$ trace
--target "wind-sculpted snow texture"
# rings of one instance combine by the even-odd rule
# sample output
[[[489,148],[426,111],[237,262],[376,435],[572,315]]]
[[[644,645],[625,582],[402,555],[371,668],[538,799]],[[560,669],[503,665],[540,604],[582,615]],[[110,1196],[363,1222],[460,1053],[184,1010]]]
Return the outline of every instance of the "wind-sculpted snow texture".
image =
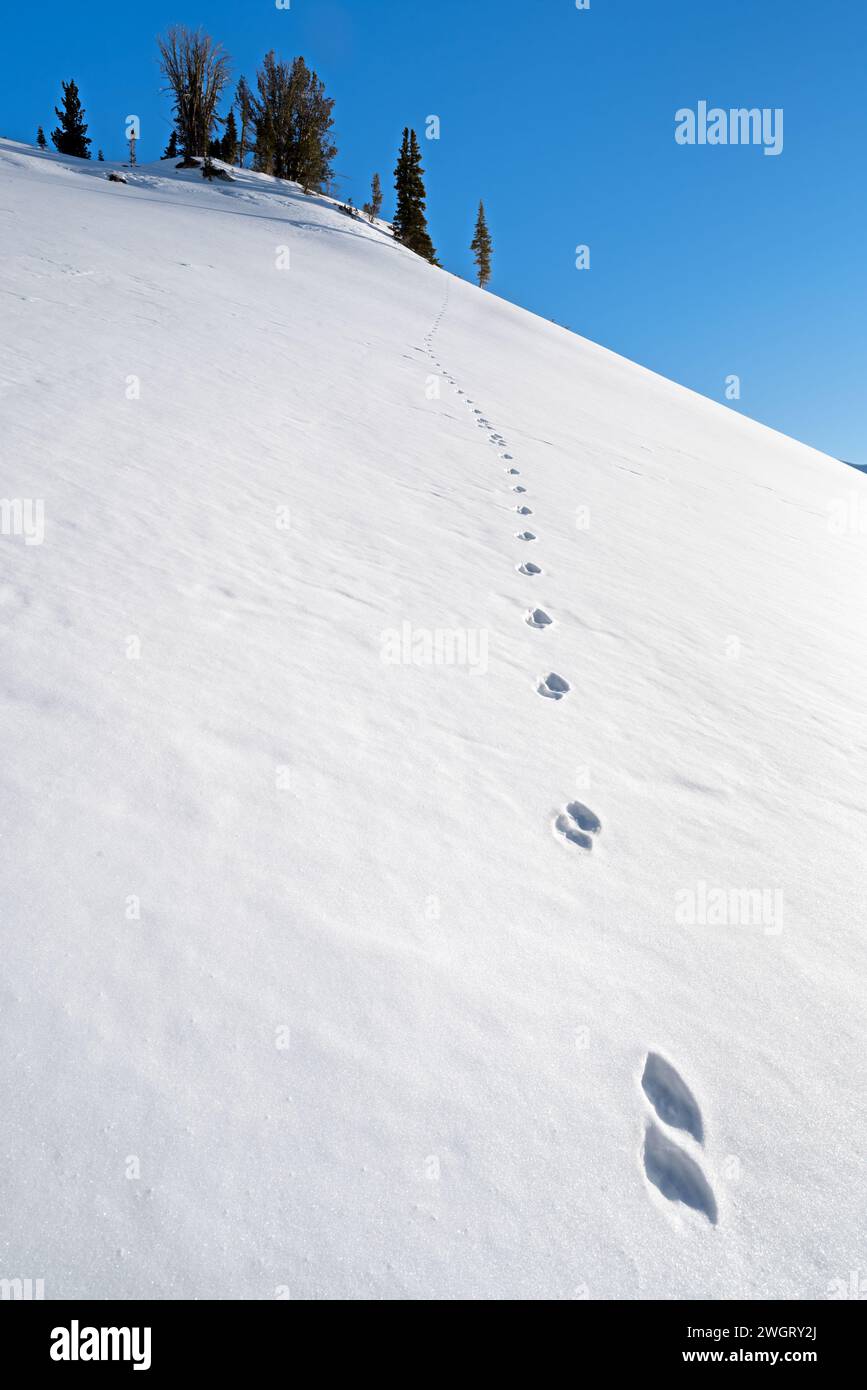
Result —
[[[864,535],[828,524],[829,510],[867,485],[855,472],[431,266],[393,244],[387,226],[348,218],[327,201],[249,173],[215,187],[162,163],[109,183],[108,171],[0,141],[2,532],[0,536],[2,966],[2,1277],[44,1277],[46,1297],[544,1298],[817,1297],[864,1264],[865,1018]]]

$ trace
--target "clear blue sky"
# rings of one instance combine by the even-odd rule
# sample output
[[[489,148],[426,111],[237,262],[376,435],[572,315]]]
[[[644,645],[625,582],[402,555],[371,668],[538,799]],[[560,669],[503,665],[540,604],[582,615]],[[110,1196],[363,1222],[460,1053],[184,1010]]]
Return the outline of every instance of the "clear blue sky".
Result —
[[[733,407],[840,457],[867,464],[867,157],[867,7],[850,0],[593,0],[585,12],[567,0],[298,0],[283,11],[271,0],[92,1],[84,6],[45,0],[9,10],[3,24],[7,60],[0,106],[0,134],[32,142],[39,122],[50,135],[62,77],[78,80],[93,139],[111,160],[124,158],[123,122],[130,112],[142,118],[141,161],[159,157],[170,129],[170,105],[161,92],[154,37],[172,22],[205,26],[231,52],[234,73],[251,77],[268,47],[286,58],[302,53],[335,97],[342,190],[362,203],[373,169],[381,171],[390,214],[393,164],[402,127],[440,115],[442,139],[424,143],[432,236],[446,267],[470,274],[469,240],[479,196],[485,199],[495,244],[494,291],[720,401],[728,375],[740,376],[742,397]],[[703,100],[720,107],[784,108],[784,149],[778,158],[752,146],[684,147],[674,141],[674,112]],[[575,270],[575,246],[590,245],[590,271]]]

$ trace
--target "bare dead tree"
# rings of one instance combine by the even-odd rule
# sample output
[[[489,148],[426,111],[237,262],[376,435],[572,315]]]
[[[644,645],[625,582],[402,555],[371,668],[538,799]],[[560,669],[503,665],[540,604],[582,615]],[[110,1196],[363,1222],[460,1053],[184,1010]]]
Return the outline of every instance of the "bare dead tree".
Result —
[[[207,155],[209,141],[218,122],[217,107],[230,78],[229,58],[222,46],[201,30],[193,31],[183,26],[174,25],[157,41],[161,59],[160,66],[174,100],[175,120],[185,160]]]

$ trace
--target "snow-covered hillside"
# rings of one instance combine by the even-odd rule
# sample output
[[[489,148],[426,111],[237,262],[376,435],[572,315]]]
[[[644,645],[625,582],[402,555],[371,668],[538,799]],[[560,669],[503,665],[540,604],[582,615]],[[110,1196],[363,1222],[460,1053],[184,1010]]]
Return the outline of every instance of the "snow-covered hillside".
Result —
[[[865,1122],[864,726],[867,478],[422,262],[327,202],[252,173],[218,185],[158,164],[110,184],[106,170],[0,141],[2,533],[0,537],[2,963],[1,1277],[44,1277],[47,1297],[819,1297],[867,1266],[863,1187]]]

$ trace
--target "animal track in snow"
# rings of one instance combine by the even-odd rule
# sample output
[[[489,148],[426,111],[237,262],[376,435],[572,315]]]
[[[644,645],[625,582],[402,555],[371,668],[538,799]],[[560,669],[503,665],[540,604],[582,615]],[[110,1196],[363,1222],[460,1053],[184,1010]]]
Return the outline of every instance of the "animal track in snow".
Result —
[[[502,453],[501,458],[505,461],[513,461],[513,456],[508,453]]]
[[[537,538],[536,534],[529,531],[526,531],[516,534],[516,539],[518,539],[527,542],[535,541]]]
[[[513,492],[517,494],[525,494],[527,490],[526,488],[520,485],[517,485],[512,488]]]
[[[587,806],[580,802],[574,801],[567,805],[565,812],[558,815],[555,821],[555,828],[567,841],[587,850],[593,850],[593,837],[601,832],[601,821]]]
[[[515,468],[507,469],[508,475],[513,476],[519,476],[521,471]]]
[[[518,572],[525,575],[534,576],[542,573],[541,567],[531,562],[526,562],[519,566],[518,567]]]
[[[648,1179],[670,1201],[682,1203],[702,1213],[713,1226],[717,1224],[718,1212],[714,1194],[702,1170],[692,1157],[666,1136],[651,1120],[646,1129],[643,1153],[644,1168]]]
[[[556,700],[560,700],[571,691],[571,687],[565,679],[555,673],[550,673],[537,687],[539,694],[544,697]]]
[[[714,1193],[698,1161],[651,1120],[647,1124],[642,1156],[646,1177],[668,1200],[686,1205],[702,1213],[712,1225],[717,1225],[718,1211]],[[643,1092],[664,1126],[681,1130],[701,1145],[704,1141],[704,1127],[700,1107],[691,1090],[672,1064],[658,1053],[648,1052],[641,1080]]]
[[[553,624],[553,620],[543,609],[533,609],[529,614],[526,619],[527,624],[536,629],[543,629]]]
[[[532,509],[525,505],[518,505],[516,508],[517,513],[524,516],[528,516],[533,514]]]
[[[641,1083],[644,1091],[660,1119],[668,1126],[686,1131],[701,1145],[704,1138],[703,1123],[700,1108],[693,1094],[673,1066],[657,1053],[650,1052],[647,1057]]]

